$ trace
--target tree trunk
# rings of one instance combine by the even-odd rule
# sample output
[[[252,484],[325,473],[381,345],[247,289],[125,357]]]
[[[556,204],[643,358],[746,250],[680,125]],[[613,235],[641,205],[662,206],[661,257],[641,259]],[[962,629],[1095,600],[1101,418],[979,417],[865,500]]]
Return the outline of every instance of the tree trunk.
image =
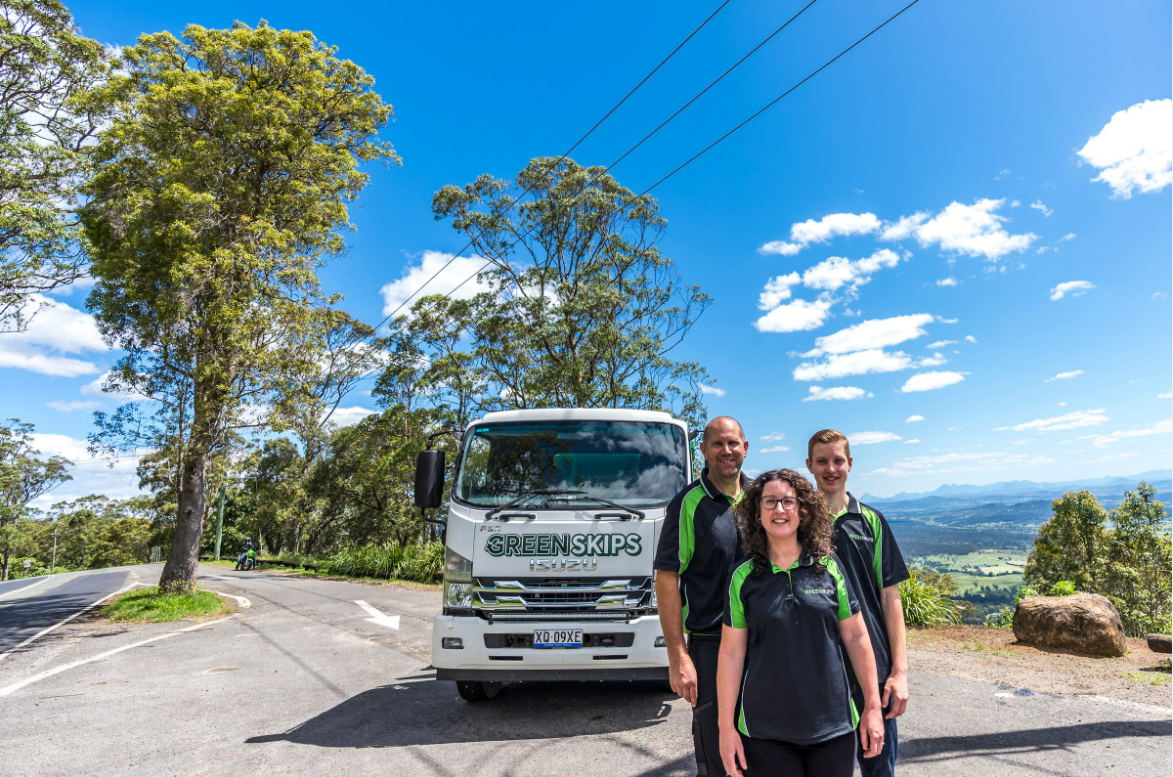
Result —
[[[192,452],[184,461],[175,529],[167,560],[160,578],[159,589],[165,593],[184,594],[194,592],[198,562],[199,550],[203,529],[205,506],[205,466],[208,452],[201,450]]]
[[[3,552],[2,574],[0,574],[0,581],[8,581],[9,577],[10,548],[5,548]]]

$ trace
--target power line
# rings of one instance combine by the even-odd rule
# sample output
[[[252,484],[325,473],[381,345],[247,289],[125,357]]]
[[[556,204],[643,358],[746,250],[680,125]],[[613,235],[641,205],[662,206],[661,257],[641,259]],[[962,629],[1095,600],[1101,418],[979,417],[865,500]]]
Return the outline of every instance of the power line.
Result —
[[[805,77],[724,134],[702,149],[669,173],[641,192],[640,197],[647,194],[691,163],[752,121],[774,105],[820,73],[919,2],[921,0],[913,0],[910,3],[881,23]]]
[[[725,7],[731,0],[723,0],[715,10],[703,21],[613,106],[569,148],[549,166],[549,170],[553,170],[563,161],[617,110]],[[389,314],[375,326],[375,331],[389,321],[408,303],[454,262],[460,255],[474,244],[475,240],[471,240],[458,251],[440,268],[404,300]],[[532,183],[515,197],[495,215],[499,215],[515,206],[532,188]],[[466,278],[456,289],[468,282]],[[454,292],[455,288],[445,296]]]
[[[793,92],[855,48],[867,39],[918,3],[921,0],[913,0],[909,4],[872,29],[867,33],[799,81],[734,127],[684,162],[650,186],[643,190],[637,197],[641,197],[647,195],[654,189],[685,168],[690,164],[749,123],[784,98]],[[443,297],[450,298],[450,295],[481,273],[488,265],[494,263],[494,260],[490,259],[483,264],[479,269],[465,279]],[[602,171],[601,175],[611,168],[630,152],[630,150]],[[787,24],[808,8],[816,0],[812,0],[812,2],[805,7],[797,14],[785,23]],[[508,247],[511,248],[527,235],[528,231]],[[587,182],[586,187],[599,177],[599,175]],[[720,77],[723,78],[725,74]]]

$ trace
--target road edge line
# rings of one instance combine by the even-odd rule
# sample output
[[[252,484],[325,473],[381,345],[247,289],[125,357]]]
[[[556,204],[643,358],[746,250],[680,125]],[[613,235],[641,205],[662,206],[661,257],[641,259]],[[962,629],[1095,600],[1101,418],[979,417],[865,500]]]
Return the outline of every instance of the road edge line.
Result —
[[[137,587],[147,585],[139,582],[133,582],[120,589],[107,595],[88,605],[81,610],[72,614],[59,622],[40,631],[19,644],[0,654],[0,661],[39,638],[53,631],[85,613],[109,599]]]
[[[39,673],[0,689],[0,698],[5,697],[27,686],[63,672],[103,659],[121,652],[182,634],[188,632],[215,625],[231,619],[235,614],[217,620],[195,624],[185,628],[153,637],[128,645],[112,649],[91,657],[74,661]]]

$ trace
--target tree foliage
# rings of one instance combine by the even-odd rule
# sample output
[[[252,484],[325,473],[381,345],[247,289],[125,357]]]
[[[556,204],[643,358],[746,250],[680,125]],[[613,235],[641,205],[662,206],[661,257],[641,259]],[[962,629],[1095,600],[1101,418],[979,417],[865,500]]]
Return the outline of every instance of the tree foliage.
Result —
[[[82,100],[86,91],[106,77],[107,63],[101,45],[80,35],[67,9],[58,0],[5,0],[0,5],[0,332],[22,328],[39,307],[38,294],[75,280],[82,272],[83,258],[79,248],[75,214],[76,188],[86,171],[85,143],[92,137],[100,119]]]
[[[1040,527],[1024,570],[1024,583],[1046,591],[1059,580],[1070,580],[1079,591],[1095,591],[1099,576],[1107,513],[1092,494],[1087,491],[1068,492],[1052,502],[1053,516]]]
[[[28,536],[22,521],[28,517],[31,502],[72,477],[67,473],[71,462],[60,456],[43,457],[33,444],[32,425],[13,419],[0,424],[0,580],[7,580],[9,575],[9,563],[13,553],[25,550]]]
[[[483,175],[464,187],[446,186],[434,195],[432,212],[468,238],[477,254],[491,262],[477,278],[478,293],[465,300],[434,295],[417,301],[410,315],[397,319],[398,332],[391,342],[392,363],[380,388],[386,398],[402,400],[405,393],[430,396],[460,423],[474,413],[518,407],[628,407],[672,410],[698,424],[703,413],[698,389],[706,374],[698,363],[674,361],[667,355],[678,346],[710,301],[697,287],[681,284],[672,261],[655,247],[665,225],[653,197],[635,195],[597,167],[585,168],[572,161],[535,158],[510,182]],[[525,190],[528,195],[514,208],[509,203]]]
[[[122,52],[121,73],[93,98],[114,116],[98,142],[83,220],[91,244],[96,285],[89,300],[108,344],[126,352],[107,387],[152,398],[155,403],[129,405],[103,421],[98,440],[130,447],[142,435],[174,461],[178,507],[174,538],[160,584],[165,590],[182,591],[192,586],[205,513],[205,480],[210,460],[225,454],[239,428],[270,423],[269,409],[295,401],[308,375],[316,374],[335,318],[319,289],[316,270],[325,257],[342,250],[348,203],[368,180],[358,165],[364,160],[397,159],[390,145],[375,138],[392,111],[373,90],[373,79],[309,33],[273,29],[262,22],[256,29],[240,23],[225,31],[189,26],[180,40],[168,33],[146,35]]]
[[[1053,516],[1040,530],[1024,572],[1024,581],[1035,589],[1054,595],[1079,591],[1106,595],[1117,608],[1129,636],[1142,636],[1148,632],[1169,632],[1172,606],[1170,581],[1171,553],[1169,518],[1166,507],[1155,499],[1155,489],[1142,481],[1136,491],[1127,491],[1121,504],[1109,515],[1092,495],[1085,491],[1068,493],[1053,503]]]

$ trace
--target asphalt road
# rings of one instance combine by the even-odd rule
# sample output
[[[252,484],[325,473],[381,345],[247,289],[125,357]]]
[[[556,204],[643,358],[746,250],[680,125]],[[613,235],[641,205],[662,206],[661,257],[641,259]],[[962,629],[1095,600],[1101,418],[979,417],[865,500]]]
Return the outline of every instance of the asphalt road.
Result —
[[[308,775],[574,775],[578,777],[683,777],[691,772],[688,706],[655,684],[547,683],[510,686],[494,701],[471,705],[458,699],[452,683],[435,681],[429,665],[430,621],[439,597],[434,591],[396,589],[204,567],[202,585],[248,600],[234,616],[206,623],[124,627],[73,621],[13,651],[13,647],[74,605],[135,582],[154,583],[158,565],[66,576],[22,589],[0,588],[0,773],[16,775],[193,775],[234,773]],[[1047,695],[949,675],[914,672],[910,710],[901,721],[901,775],[916,777],[1124,774],[1141,777],[1170,775],[1171,710],[1083,697]]]

